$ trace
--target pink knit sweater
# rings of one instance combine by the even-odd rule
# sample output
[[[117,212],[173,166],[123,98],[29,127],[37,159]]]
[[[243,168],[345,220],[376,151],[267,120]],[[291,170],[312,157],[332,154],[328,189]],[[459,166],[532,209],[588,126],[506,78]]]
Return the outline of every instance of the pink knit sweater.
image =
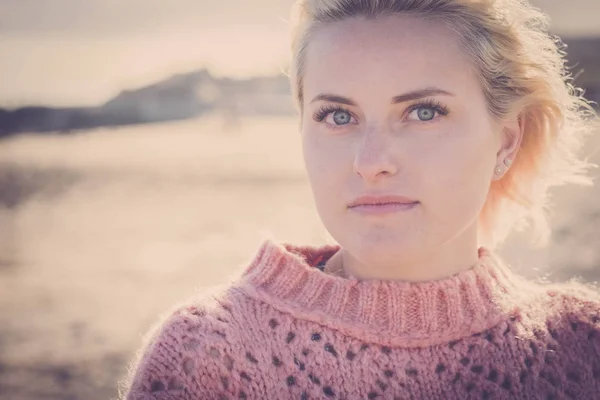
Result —
[[[480,249],[478,263],[470,269],[445,279],[419,283],[342,278],[323,273],[318,267],[339,248],[334,246],[302,247],[266,241],[250,264],[223,290],[180,308],[162,323],[143,348],[122,394],[127,399],[409,399],[600,399],[600,295],[578,283],[543,285],[528,281],[509,270],[489,250]]]

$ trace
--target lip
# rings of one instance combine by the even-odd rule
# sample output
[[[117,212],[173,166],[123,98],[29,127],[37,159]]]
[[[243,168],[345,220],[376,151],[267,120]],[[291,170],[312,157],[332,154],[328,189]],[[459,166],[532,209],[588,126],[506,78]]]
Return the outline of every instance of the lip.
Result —
[[[394,204],[400,204],[407,205],[417,203],[417,201],[413,199],[407,197],[394,195],[382,195],[378,196],[372,195],[365,195],[357,198],[351,202],[347,207],[352,208],[359,206],[364,206]]]
[[[381,195],[379,196],[369,195],[359,197],[353,201],[348,206],[348,208],[358,213],[372,215],[385,214],[403,211],[408,211],[420,203],[413,199],[402,196],[392,195]]]

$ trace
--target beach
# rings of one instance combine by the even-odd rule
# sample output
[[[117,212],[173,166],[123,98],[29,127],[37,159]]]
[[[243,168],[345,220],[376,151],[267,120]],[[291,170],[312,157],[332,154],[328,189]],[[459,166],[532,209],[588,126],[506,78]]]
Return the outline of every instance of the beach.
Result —
[[[331,240],[319,220],[303,168],[300,134],[294,117],[246,117],[232,125],[218,115],[184,121],[96,130],[79,133],[17,136],[0,142],[0,398],[5,399],[116,399],[118,381],[123,378],[143,336],[161,314],[200,291],[227,283],[252,257],[265,238],[316,245]],[[569,186],[552,191],[557,211],[552,216],[553,235],[548,249],[532,250],[524,237],[517,235],[500,251],[507,261],[524,275],[562,281],[578,276],[590,283],[600,278],[600,187]],[[600,139],[596,134],[585,147],[585,153],[592,162],[600,163]]]

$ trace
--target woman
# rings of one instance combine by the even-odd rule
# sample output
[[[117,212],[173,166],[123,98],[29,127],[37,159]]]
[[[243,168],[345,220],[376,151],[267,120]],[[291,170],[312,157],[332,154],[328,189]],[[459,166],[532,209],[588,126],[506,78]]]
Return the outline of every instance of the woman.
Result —
[[[571,86],[558,45],[548,34],[546,16],[522,0],[300,0],[296,3],[291,80],[300,115],[305,163],[319,215],[338,245],[303,246],[266,241],[233,283],[217,294],[177,309],[150,337],[134,366],[123,394],[127,399],[531,399],[600,399],[600,299],[596,292],[576,283],[545,285],[525,280],[503,265],[492,250],[519,221],[527,220],[544,237],[543,206],[548,186],[569,181],[585,181],[586,165],[575,158],[574,153],[591,124],[592,110]]]

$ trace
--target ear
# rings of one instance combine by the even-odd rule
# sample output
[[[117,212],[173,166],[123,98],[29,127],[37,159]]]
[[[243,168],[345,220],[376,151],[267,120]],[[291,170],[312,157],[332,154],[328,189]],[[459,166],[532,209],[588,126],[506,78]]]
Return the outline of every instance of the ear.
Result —
[[[512,163],[516,157],[520,148],[524,134],[525,124],[525,120],[522,114],[520,114],[512,118],[503,122],[500,133],[500,147],[497,153],[496,165],[502,168],[502,173],[499,175],[503,175],[504,173]],[[508,160],[508,165],[504,162]]]

